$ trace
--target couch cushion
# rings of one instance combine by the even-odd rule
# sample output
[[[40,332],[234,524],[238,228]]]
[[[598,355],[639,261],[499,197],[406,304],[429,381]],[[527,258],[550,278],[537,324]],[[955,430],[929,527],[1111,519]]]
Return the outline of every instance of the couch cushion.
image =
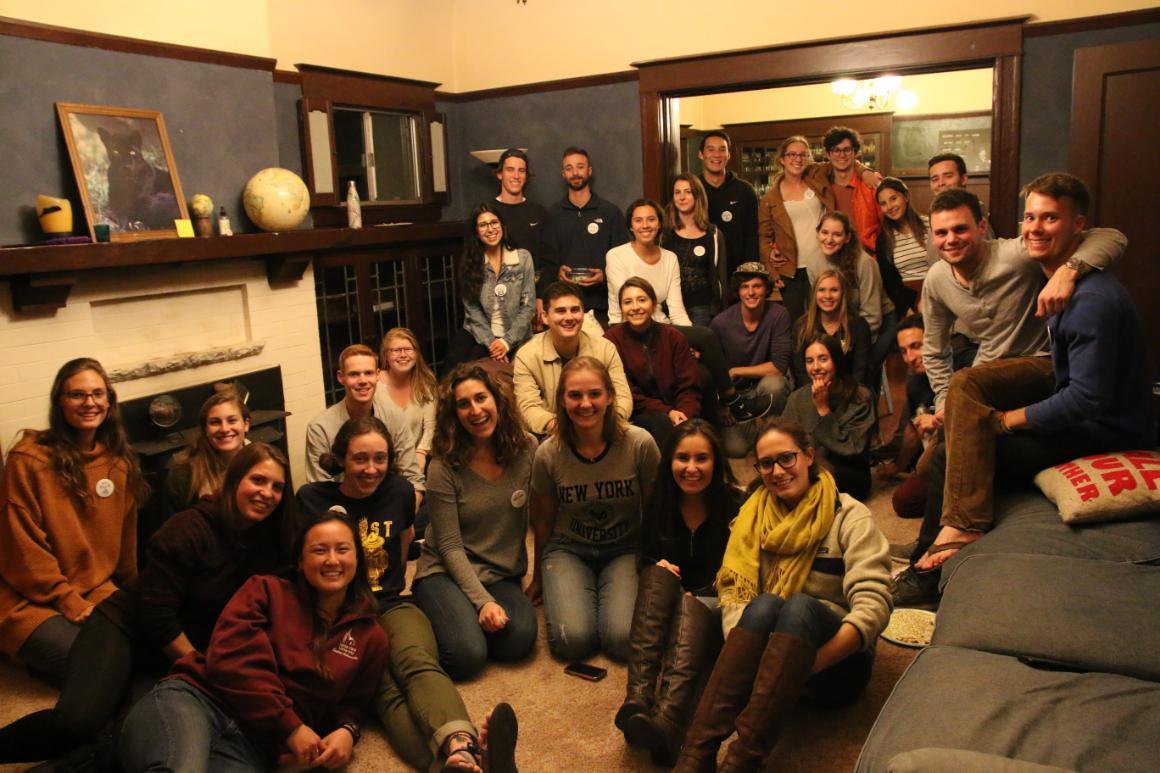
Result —
[[[1160,617],[1155,608],[1160,595],[1160,567],[1050,556],[997,554],[969,556],[953,565],[945,584],[933,640],[934,644],[957,646],[1060,663],[1079,670],[1102,671],[1160,681]]]
[[[856,770],[863,773],[887,771],[890,761],[903,751],[932,747],[964,749],[1073,770],[1160,771],[1160,684],[1114,674],[1061,672],[1036,669],[1007,656],[954,647],[931,646],[918,655],[894,689],[864,745]]]
[[[1062,768],[1041,765],[991,754],[956,749],[934,748],[925,748],[899,753],[888,764],[887,773],[1073,773]]]
[[[1160,519],[1154,518],[1071,526],[1062,521],[1055,506],[1037,490],[1028,490],[997,497],[995,507],[996,522],[992,531],[950,558],[945,567],[952,570],[955,563],[971,555],[1005,553],[1019,553],[1051,555],[1134,563],[1160,563]],[[944,586],[949,573],[944,569],[942,581]]]

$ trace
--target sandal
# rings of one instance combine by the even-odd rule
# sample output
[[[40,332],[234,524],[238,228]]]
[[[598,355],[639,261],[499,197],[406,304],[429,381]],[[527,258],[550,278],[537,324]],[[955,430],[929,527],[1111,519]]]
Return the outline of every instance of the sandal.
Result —
[[[465,731],[458,731],[448,736],[445,740],[445,747],[449,747],[453,741],[466,741],[463,746],[445,753],[444,765],[441,769],[441,773],[457,773],[470,768],[466,766],[455,762],[458,754],[458,761],[480,769],[484,769],[482,758],[482,749],[477,743],[475,738]]]

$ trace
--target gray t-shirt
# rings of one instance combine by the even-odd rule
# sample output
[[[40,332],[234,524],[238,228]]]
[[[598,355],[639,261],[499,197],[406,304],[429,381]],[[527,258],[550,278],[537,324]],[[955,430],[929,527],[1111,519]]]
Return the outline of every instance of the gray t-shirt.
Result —
[[[531,445],[509,463],[501,476],[495,481],[487,480],[466,466],[456,469],[439,459],[432,460],[427,478],[430,521],[414,579],[445,572],[456,582],[477,609],[494,599],[483,585],[507,579],[524,577],[527,569],[526,539],[532,462],[536,447],[535,439],[531,439]]]
[[[582,459],[555,435],[537,449],[533,466],[532,485],[536,493],[554,495],[557,507],[554,534],[576,542],[604,547],[638,544],[643,505],[655,481],[660,459],[658,447],[650,434],[639,427],[630,426],[623,438],[609,446],[601,457],[592,461]]]

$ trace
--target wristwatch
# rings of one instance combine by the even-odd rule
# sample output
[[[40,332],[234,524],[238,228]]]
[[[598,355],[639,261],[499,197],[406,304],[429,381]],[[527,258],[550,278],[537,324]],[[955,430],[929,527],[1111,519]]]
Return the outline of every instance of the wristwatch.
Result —
[[[1082,277],[1093,270],[1091,266],[1073,254],[1064,264],[1066,267],[1076,271],[1079,278]]]
[[[340,726],[340,729],[346,729],[352,736],[353,742],[356,743],[359,741],[361,733],[360,732],[360,728],[358,724],[354,722],[346,722]]]

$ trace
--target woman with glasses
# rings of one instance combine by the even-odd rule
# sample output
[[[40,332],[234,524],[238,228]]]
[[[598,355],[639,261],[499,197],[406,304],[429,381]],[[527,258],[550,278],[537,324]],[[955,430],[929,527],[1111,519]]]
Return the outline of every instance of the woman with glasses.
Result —
[[[865,320],[848,308],[846,282],[842,274],[837,269],[827,269],[819,274],[813,285],[813,301],[805,315],[795,323],[793,334],[794,353],[791,365],[795,384],[804,385],[811,382],[805,364],[805,349],[810,338],[819,334],[831,335],[839,341],[850,365],[850,375],[858,384],[866,384],[868,380],[868,367],[871,348],[871,333]]]
[[[642,510],[657,474],[659,452],[653,439],[645,430],[625,423],[615,411],[615,391],[606,366],[594,357],[577,356],[563,367],[557,392],[557,424],[553,435],[536,449],[532,474],[533,505],[532,518],[536,550],[533,580],[528,592],[534,599],[542,588],[549,651],[563,660],[579,660],[600,652],[622,661],[628,658],[630,629],[637,588],[637,555],[640,543]]]
[[[416,440],[416,457],[421,472],[425,472],[429,459],[435,431],[436,381],[434,374],[426,362],[417,338],[411,330],[401,327],[388,330],[382,341],[380,352],[380,362],[384,364],[379,378],[392,403],[403,412]]]
[[[709,222],[707,194],[700,180],[695,175],[683,173],[673,177],[672,198],[665,210],[667,225],[660,242],[675,254],[679,265],[682,295],[693,325],[708,326],[714,315],[722,310],[729,281],[724,238],[715,226]]]
[[[137,510],[148,492],[137,461],[122,427],[116,393],[99,361],[81,357],[64,364],[57,373],[50,392],[49,428],[42,431],[26,430],[9,453],[0,488],[0,651],[23,662],[33,674],[63,688],[55,709],[37,712],[0,730],[0,762],[35,761],[59,754],[92,738],[111,714],[120,698],[120,690],[102,690],[103,681],[88,678],[90,670],[107,668],[124,674],[119,686],[128,678],[128,644],[113,620],[97,607],[137,575]]]
[[[214,394],[203,403],[199,415],[199,433],[188,448],[176,455],[165,480],[165,504],[169,515],[184,511],[200,499],[211,495],[220,489],[225,470],[233,456],[245,445],[251,419],[248,408],[235,390],[228,389]]]
[[[696,710],[675,768],[680,773],[716,770],[719,745],[736,729],[738,736],[728,748],[720,770],[760,771],[801,695],[823,707],[843,705],[855,699],[869,683],[877,638],[888,622],[891,610],[889,546],[865,505],[840,490],[832,475],[822,466],[807,432],[796,422],[783,416],[770,421],[755,438],[758,478],[734,522],[716,584],[727,638]]]
[[[450,340],[445,367],[448,371],[460,362],[487,358],[507,365],[520,344],[529,336],[536,309],[535,276],[531,254],[526,250],[513,248],[508,240],[499,208],[489,201],[475,208],[469,217],[457,282],[465,313],[464,327]]]
[[[870,437],[876,426],[873,396],[867,388],[858,384],[850,377],[846,355],[837,339],[824,333],[809,336],[804,349],[804,365],[810,381],[790,394],[783,415],[802,424],[825,454],[840,489],[861,500],[869,495],[871,484],[869,457]]]

